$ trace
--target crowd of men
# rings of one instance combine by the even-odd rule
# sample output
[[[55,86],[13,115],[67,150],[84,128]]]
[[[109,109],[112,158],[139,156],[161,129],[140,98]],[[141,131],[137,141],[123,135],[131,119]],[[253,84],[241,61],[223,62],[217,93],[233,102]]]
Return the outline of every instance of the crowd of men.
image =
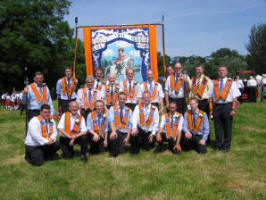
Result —
[[[190,79],[188,75],[184,74],[182,64],[178,62],[172,67],[167,67],[168,76],[165,80],[164,89],[162,85],[154,80],[154,74],[153,70],[147,70],[147,81],[140,84],[134,80],[134,69],[127,69],[125,81],[118,83],[115,74],[110,74],[107,81],[103,77],[103,68],[96,68],[93,76],[86,76],[86,85],[76,91],[77,81],[72,78],[72,70],[69,66],[65,70],[65,76],[58,80],[56,88],[59,104],[59,109],[62,115],[57,126],[52,117],[54,113],[54,109],[48,86],[43,84],[43,73],[35,72],[34,82],[25,88],[21,98],[24,102],[27,98],[29,124],[25,141],[26,153],[25,157],[28,162],[34,165],[42,165],[45,159],[53,159],[61,147],[63,158],[72,158],[74,154],[73,145],[77,144],[81,145],[81,160],[87,163],[87,153],[94,154],[109,151],[111,156],[115,157],[129,149],[132,154],[138,154],[140,149],[149,150],[156,146],[155,151],[161,152],[167,149],[177,154],[184,150],[194,149],[199,153],[207,153],[206,145],[209,141],[210,130],[209,119],[214,119],[215,139],[214,150],[228,152],[231,146],[232,128],[233,117],[236,113],[238,106],[237,99],[241,94],[235,82],[227,77],[228,72],[226,66],[219,66],[218,71],[218,79],[212,80],[204,74],[204,65],[195,66],[195,75]],[[60,135],[59,142],[56,141],[58,130]]]

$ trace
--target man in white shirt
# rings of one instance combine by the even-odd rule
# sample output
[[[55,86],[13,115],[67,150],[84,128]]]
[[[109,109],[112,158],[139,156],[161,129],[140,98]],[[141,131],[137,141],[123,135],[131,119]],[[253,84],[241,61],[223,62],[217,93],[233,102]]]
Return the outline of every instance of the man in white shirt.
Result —
[[[62,78],[57,81],[56,87],[56,91],[58,102],[58,111],[60,115],[60,116],[64,113],[68,111],[68,107],[70,102],[76,100],[76,96],[77,96],[75,91],[77,84],[77,80],[74,80],[72,76],[72,68],[68,66],[65,69],[65,77]]]
[[[164,112],[164,103],[163,101],[164,95],[161,84],[157,82],[154,81],[154,73],[152,69],[148,69],[150,70],[147,70],[147,82],[143,82],[140,86],[138,97],[138,102],[141,103],[141,98],[144,92],[149,92],[151,95],[151,104],[157,107],[157,108],[160,112],[162,115]],[[160,111],[159,108],[159,104],[160,106]]]
[[[120,154],[125,152],[126,151],[125,144],[126,146],[129,142],[132,126],[132,112],[130,108],[125,105],[126,99],[127,99],[127,95],[125,93],[121,92],[118,97],[119,102],[110,108],[108,115],[108,120],[110,124],[111,130],[110,136],[109,137],[109,141],[110,155],[114,157],[118,156]]]
[[[104,90],[104,94],[106,106],[108,109],[116,103],[118,99],[119,89],[119,85],[120,84],[116,83],[116,75],[112,73],[110,74],[109,74],[107,83],[105,85]]]
[[[177,107],[175,102],[170,102],[168,107],[169,111],[170,112],[166,113],[162,116],[159,130],[156,136],[156,141],[158,142],[158,146],[156,150],[156,151],[160,152],[164,151],[163,141],[164,142],[168,142],[168,149],[174,153],[175,154],[179,153],[182,149],[180,145],[181,138],[182,132],[183,121],[183,117],[181,113],[176,112]]]
[[[132,120],[132,124],[131,145],[132,148],[130,152],[134,154],[138,153],[141,146],[144,150],[148,150],[152,147],[154,147],[155,141],[156,132],[158,131],[159,123],[159,113],[157,107],[151,104],[151,96],[150,92],[146,91],[142,94],[141,102],[135,108],[133,114]]]
[[[78,113],[79,108],[77,102],[73,101],[69,103],[69,112],[64,113],[61,118],[57,127],[59,131],[60,137],[60,146],[63,152],[63,158],[72,158],[74,154],[74,152],[73,148],[74,144],[79,144],[81,147],[81,159],[83,162],[87,162],[87,155],[86,157],[87,147],[88,143],[87,130],[84,117]]]
[[[183,114],[185,113],[186,108],[186,104],[185,97],[189,94],[190,90],[190,81],[188,76],[182,73],[183,68],[180,62],[178,62],[174,65],[174,69],[175,73],[167,78],[166,84],[165,87],[165,93],[166,107],[170,106],[169,105],[169,102],[172,101],[176,102],[177,106],[177,111]]]
[[[218,69],[218,74],[219,78],[213,81],[211,88],[209,92],[210,102],[210,110],[211,116],[213,112],[213,115],[215,132],[216,138],[214,151],[223,150],[227,153],[230,149],[231,145],[232,127],[233,117],[235,114],[238,107],[238,103],[237,99],[241,94],[235,82],[228,78],[227,77],[228,72],[226,66],[220,66]],[[224,133],[224,141],[223,138],[223,131]]]
[[[79,89],[77,93],[77,102],[81,111],[82,116],[86,119],[89,113],[94,109],[95,103],[98,100],[100,100],[104,98],[104,88],[103,88],[100,90],[94,89],[93,87],[94,81],[94,77],[92,76],[87,76],[86,79],[86,87],[82,88]]]
[[[127,68],[126,71],[126,80],[120,83],[120,92],[124,92],[127,96],[126,102],[126,106],[130,108],[133,112],[134,110],[134,109],[137,104],[138,99],[139,87],[140,87],[137,81],[134,80],[134,70],[130,68]]]
[[[40,112],[40,115],[33,117],[30,121],[28,125],[28,130],[25,141],[25,146],[26,150],[25,157],[26,160],[33,165],[39,166],[43,164],[45,158],[46,159],[53,159],[56,155],[56,153],[59,149],[60,148],[56,140],[57,133],[55,121],[52,119],[50,119],[50,106],[46,104],[42,104]]]
[[[250,76],[248,81],[247,81],[248,97],[250,102],[256,102],[256,97],[257,87],[258,85],[256,79],[252,76]]]

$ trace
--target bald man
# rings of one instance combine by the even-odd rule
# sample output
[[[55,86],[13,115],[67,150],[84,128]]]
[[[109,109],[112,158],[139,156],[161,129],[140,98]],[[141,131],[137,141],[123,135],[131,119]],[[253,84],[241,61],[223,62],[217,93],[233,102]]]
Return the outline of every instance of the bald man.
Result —
[[[112,73],[110,75],[109,73],[107,84],[105,86],[104,94],[106,106],[108,109],[115,104],[118,99],[119,89],[119,84],[116,83],[116,75]]]
[[[69,112],[64,113],[61,118],[58,125],[58,129],[60,134],[60,146],[63,152],[63,158],[72,158],[74,154],[74,152],[73,148],[74,144],[79,144],[81,147],[81,159],[83,162],[87,162],[87,156],[86,156],[88,141],[87,130],[84,117],[82,115],[78,114],[79,108],[78,103],[74,101],[73,101],[69,103]]]

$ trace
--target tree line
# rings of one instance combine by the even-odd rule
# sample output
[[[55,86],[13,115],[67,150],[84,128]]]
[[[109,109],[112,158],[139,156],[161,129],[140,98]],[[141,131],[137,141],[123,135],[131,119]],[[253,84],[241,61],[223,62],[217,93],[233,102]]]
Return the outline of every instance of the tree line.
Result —
[[[58,78],[63,76],[64,72],[64,67],[68,65],[73,66],[75,46],[74,31],[63,17],[68,14],[71,1],[67,0],[2,0],[0,3],[0,92],[9,91],[14,87],[21,90],[24,86],[24,82],[26,75],[31,82],[34,71],[42,71],[50,88],[54,87]],[[194,55],[186,57],[180,56],[171,57],[165,54],[166,65],[170,65],[177,61],[182,63],[186,72],[193,75],[194,65],[201,63],[205,65],[206,73],[212,78],[216,78],[216,70],[218,66],[222,64],[227,66],[229,70],[230,76],[233,76],[237,70],[254,70],[258,73],[265,73],[266,65],[266,23],[251,27],[250,35],[246,47],[249,53],[245,56],[241,55],[235,50],[224,48],[219,49],[208,56],[202,57]],[[76,75],[80,82],[84,80],[85,66],[83,42],[79,39],[78,47]],[[159,75],[163,77],[163,66],[162,55],[158,51],[158,63]]]

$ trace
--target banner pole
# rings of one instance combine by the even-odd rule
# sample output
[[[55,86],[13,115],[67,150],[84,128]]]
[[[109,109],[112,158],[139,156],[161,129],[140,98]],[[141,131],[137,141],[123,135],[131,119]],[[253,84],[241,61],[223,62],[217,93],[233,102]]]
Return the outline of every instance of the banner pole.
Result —
[[[76,62],[77,56],[78,40],[78,25],[77,27],[78,23],[78,17],[75,17],[75,53],[74,57],[73,72],[73,78],[74,82],[76,79]]]
[[[162,28],[162,49],[163,63],[164,73],[164,77],[166,77],[166,69],[165,54],[165,43],[164,28],[164,15],[162,15],[162,24],[161,22]]]

